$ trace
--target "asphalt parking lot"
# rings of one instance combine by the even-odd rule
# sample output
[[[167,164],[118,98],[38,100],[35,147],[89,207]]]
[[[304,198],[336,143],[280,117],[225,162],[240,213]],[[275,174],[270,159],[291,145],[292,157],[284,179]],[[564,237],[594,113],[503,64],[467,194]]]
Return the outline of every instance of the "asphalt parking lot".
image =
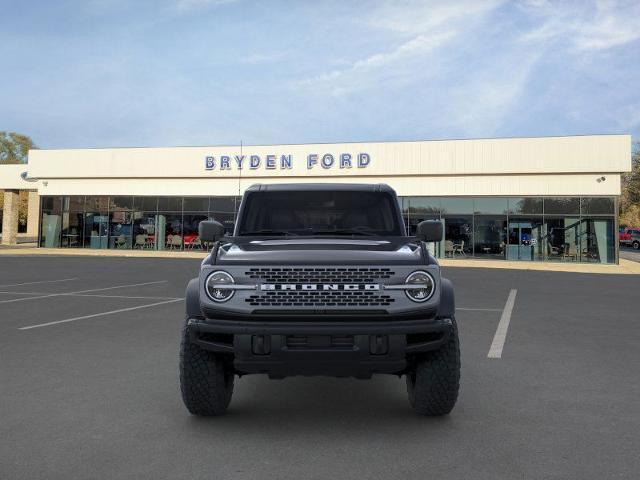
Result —
[[[622,258],[636,262],[640,262],[640,250],[636,250],[631,247],[628,247],[620,246],[620,258]]]
[[[565,479],[637,478],[640,471],[640,276],[450,268],[444,272],[456,285],[463,368],[460,400],[451,415],[445,418],[420,418],[409,408],[403,379],[382,375],[370,381],[324,378],[292,378],[276,381],[253,375],[238,380],[228,415],[207,420],[190,416],[181,403],[177,373],[179,337],[183,314],[181,298],[187,281],[196,274],[199,260],[80,257],[7,257],[0,257],[0,479],[159,479],[270,479],[382,478]],[[512,297],[511,316],[504,308]],[[500,324],[505,336],[495,335]]]

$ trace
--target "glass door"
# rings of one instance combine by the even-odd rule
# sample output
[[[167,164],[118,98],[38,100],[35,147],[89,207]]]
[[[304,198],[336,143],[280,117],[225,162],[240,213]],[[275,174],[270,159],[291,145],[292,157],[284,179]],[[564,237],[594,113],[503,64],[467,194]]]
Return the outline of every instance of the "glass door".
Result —
[[[109,219],[108,215],[102,215],[100,214],[96,215],[92,213],[87,213],[85,216],[85,234],[89,241],[85,243],[85,248],[88,247],[94,249],[106,249],[108,246],[108,233]]]
[[[535,253],[539,250],[540,240],[540,227],[532,222],[519,221],[517,222],[509,222],[509,244],[507,250],[507,260],[522,261],[533,261],[539,256]]]

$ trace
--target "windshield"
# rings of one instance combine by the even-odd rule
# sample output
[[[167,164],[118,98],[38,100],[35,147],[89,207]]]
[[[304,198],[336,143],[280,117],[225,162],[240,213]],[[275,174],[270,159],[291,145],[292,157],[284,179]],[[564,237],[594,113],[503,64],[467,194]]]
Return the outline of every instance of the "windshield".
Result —
[[[245,200],[237,235],[322,235],[367,236],[373,235],[390,236],[403,235],[404,228],[399,218],[395,197],[384,192],[348,191],[270,191],[250,193]]]

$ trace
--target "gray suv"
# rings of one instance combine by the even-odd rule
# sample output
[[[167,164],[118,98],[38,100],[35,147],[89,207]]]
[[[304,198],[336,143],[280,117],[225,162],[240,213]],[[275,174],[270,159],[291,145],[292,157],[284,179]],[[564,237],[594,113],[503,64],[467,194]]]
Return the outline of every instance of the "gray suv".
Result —
[[[224,236],[224,226],[211,220],[200,223],[200,240],[212,243],[212,250],[202,263],[199,277],[189,281],[186,292],[186,313],[180,353],[180,379],[183,402],[193,415],[220,415],[230,404],[235,375],[266,374],[272,379],[296,375],[320,375],[363,378],[382,373],[405,376],[410,404],[421,415],[441,415],[450,413],[459,394],[460,356],[452,283],[441,276],[437,260],[428,252],[427,242],[442,241],[442,223],[435,221],[420,222],[415,236],[407,236],[396,194],[388,185],[336,184],[284,184],[276,185],[254,185],[244,193],[233,236]]]

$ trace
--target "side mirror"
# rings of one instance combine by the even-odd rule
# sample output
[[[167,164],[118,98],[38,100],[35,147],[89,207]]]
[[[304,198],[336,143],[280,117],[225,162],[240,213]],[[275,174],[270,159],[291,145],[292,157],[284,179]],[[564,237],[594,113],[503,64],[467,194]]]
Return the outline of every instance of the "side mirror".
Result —
[[[199,223],[199,237],[201,241],[209,242],[213,242],[217,241],[224,236],[225,230],[224,226],[219,222],[212,220],[206,220]]]
[[[442,241],[443,237],[443,226],[441,222],[437,220],[427,220],[419,223],[417,227],[416,236],[421,240],[425,242],[438,242]]]

